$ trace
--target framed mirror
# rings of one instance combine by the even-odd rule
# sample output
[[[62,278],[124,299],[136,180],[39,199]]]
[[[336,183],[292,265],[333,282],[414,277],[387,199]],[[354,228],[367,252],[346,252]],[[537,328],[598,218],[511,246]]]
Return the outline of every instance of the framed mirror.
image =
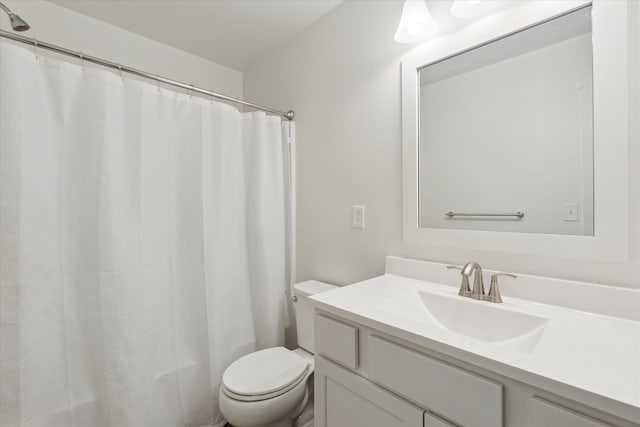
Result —
[[[463,30],[426,44],[409,55],[402,63],[403,128],[403,222],[405,240],[414,243],[591,259],[623,260],[628,257],[628,137],[626,43],[626,14],[624,2],[588,1],[535,2],[473,24]]]
[[[419,226],[423,228],[462,229],[593,236],[593,135],[591,6],[587,6],[460,54],[426,66],[418,71],[419,84],[418,109],[418,170]]]

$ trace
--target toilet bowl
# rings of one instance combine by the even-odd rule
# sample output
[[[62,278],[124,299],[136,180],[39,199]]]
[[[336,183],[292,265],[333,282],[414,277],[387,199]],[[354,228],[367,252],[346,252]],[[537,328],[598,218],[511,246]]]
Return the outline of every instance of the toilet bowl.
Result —
[[[335,286],[316,281],[306,281],[294,285],[292,300],[296,316],[298,343],[302,347],[291,351],[283,347],[274,347],[254,352],[244,356],[232,363],[224,372],[218,398],[221,412],[230,424],[236,427],[292,427],[296,419],[313,401],[313,372],[314,368],[313,341],[313,303],[308,297],[317,293],[335,289]]]
[[[280,346],[256,352],[242,358],[230,365],[225,372],[219,394],[220,409],[229,423],[236,427],[271,426],[291,426],[293,421],[302,411],[313,392],[309,380],[313,372],[313,355],[301,349],[290,351]]]

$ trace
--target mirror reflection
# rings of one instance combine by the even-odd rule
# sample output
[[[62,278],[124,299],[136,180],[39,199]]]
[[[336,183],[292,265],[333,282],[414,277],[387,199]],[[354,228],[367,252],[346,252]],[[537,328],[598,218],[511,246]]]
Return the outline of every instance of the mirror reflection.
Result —
[[[587,7],[419,69],[419,226],[427,228],[463,229],[570,235],[593,235],[593,127],[591,7]]]

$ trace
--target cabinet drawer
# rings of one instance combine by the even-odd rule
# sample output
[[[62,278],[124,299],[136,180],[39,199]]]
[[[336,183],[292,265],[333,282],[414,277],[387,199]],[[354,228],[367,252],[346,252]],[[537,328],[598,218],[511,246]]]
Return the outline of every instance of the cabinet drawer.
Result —
[[[369,377],[375,382],[400,394],[437,413],[462,425],[482,427],[502,427],[502,385],[496,383],[451,366],[414,351],[377,337],[369,336]]]
[[[535,397],[531,401],[531,427],[554,427],[558,426],[567,427],[611,427],[611,426],[586,416],[564,408]]]
[[[316,315],[315,322],[315,345],[316,353],[324,356],[346,367],[353,369],[357,369],[358,365],[358,329],[355,327],[330,318],[322,315]]]

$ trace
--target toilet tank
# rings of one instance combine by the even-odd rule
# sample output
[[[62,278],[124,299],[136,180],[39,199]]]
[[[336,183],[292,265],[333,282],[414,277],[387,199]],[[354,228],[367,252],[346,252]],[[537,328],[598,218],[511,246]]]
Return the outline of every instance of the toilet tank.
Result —
[[[293,304],[296,320],[297,336],[298,346],[314,354],[314,302],[309,297],[315,294],[338,288],[337,286],[322,282],[313,280],[296,283],[293,288]]]

